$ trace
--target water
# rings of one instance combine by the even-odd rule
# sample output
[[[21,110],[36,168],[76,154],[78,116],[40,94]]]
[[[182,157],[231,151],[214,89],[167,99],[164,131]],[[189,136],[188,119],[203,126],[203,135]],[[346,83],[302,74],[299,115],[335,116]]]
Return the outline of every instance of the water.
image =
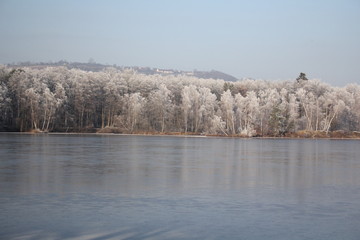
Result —
[[[127,136],[99,135],[47,135],[8,134],[2,133],[0,137],[0,239],[213,239],[349,239],[360,240],[360,142],[355,140],[313,140],[249,139]]]

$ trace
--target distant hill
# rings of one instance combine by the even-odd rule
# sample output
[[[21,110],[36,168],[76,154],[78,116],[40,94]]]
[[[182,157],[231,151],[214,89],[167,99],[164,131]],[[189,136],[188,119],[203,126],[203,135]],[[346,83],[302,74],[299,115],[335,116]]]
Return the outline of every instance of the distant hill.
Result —
[[[209,78],[218,79],[222,79],[226,81],[237,81],[238,79],[231,75],[218,71],[213,70],[209,72],[207,71],[194,71],[194,76],[198,77],[199,78]]]
[[[109,67],[113,67],[120,70],[128,69],[132,69],[140,73],[148,75],[160,74],[161,75],[183,75],[194,76],[200,78],[204,78],[221,79],[227,81],[237,81],[238,79],[228,74],[218,71],[214,70],[208,71],[185,71],[170,69],[164,69],[134,66],[128,67],[113,65],[101,64],[92,62],[86,63],[73,62],[61,61],[51,63],[42,63],[23,62],[15,64],[8,64],[7,67],[22,67],[43,68],[48,67],[63,66],[69,69],[74,69],[72,68],[80,69],[85,71],[89,71],[96,72],[101,71]]]

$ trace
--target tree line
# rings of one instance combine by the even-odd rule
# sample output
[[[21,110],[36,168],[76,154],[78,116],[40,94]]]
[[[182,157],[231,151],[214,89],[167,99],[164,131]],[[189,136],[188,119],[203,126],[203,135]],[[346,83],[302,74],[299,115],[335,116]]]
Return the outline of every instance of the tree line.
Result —
[[[119,70],[109,67],[99,73],[61,67],[32,68],[28,67],[14,68],[0,66],[0,131],[27,131],[35,129],[41,131],[84,131],[88,129],[115,129],[119,132],[127,133],[146,132],[180,132],[184,133],[259,136],[280,136],[301,130],[329,132],[334,130],[355,131],[360,130],[360,85],[352,84],[343,87],[334,87],[318,80],[299,79],[292,81],[271,81],[247,79],[235,82],[229,82],[217,79],[203,79],[185,75],[176,76],[144,75],[131,70]]]

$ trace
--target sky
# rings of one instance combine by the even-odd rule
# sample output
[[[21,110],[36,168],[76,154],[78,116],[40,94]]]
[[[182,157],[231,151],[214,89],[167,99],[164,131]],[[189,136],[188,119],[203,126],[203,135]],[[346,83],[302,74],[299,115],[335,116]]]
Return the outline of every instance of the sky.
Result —
[[[319,79],[334,86],[344,86],[350,83],[360,84],[360,0],[233,0],[112,0],[76,0],[0,0],[0,64],[28,61],[37,62],[46,62],[64,60],[71,62],[87,62],[92,58],[96,63],[184,70],[218,70],[240,78],[250,78],[270,80],[289,80],[297,78],[300,72],[304,72],[311,79]]]

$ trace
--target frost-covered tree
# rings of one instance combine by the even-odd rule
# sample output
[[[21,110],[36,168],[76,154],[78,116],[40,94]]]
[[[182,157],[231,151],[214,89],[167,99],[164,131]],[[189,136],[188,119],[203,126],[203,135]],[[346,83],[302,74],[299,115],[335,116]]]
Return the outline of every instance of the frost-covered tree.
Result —
[[[124,100],[125,104],[124,103],[122,114],[118,116],[117,115],[115,127],[116,126],[118,126],[123,128],[132,133],[135,130],[137,130],[138,126],[141,122],[141,118],[143,114],[143,110],[145,105],[145,99],[139,94],[141,93],[130,93],[132,94],[127,94],[124,96]]]
[[[296,98],[296,95],[291,93],[291,94],[288,95],[288,99],[289,99],[287,107],[288,115],[288,131],[293,132],[300,130],[298,122],[299,110],[299,103]]]
[[[24,131],[36,128],[45,131],[93,131],[98,128],[115,127],[124,132],[149,131],[168,131],[231,135],[242,134],[247,136],[260,135],[280,135],[301,130],[320,131],[328,132],[335,130],[360,131],[360,87],[355,83],[342,88],[330,86],[318,80],[272,82],[263,80],[246,79],[232,83],[213,79],[203,79],[185,75],[146,75],[137,73],[131,69],[122,69],[108,68],[98,72],[91,72],[63,67],[49,67],[38,69],[30,67],[14,68],[0,66],[0,128]]]
[[[205,133],[209,131],[212,127],[214,122],[212,120],[216,117],[215,115],[217,108],[217,104],[216,100],[217,98],[215,94],[211,93],[210,89],[206,87],[203,87],[199,89],[199,106],[198,117],[199,121],[198,122],[198,126],[196,131],[204,132]],[[215,125],[219,125],[216,122]]]
[[[345,113],[342,117],[342,124],[343,124],[342,128],[353,131],[357,130],[358,132],[360,129],[360,85],[354,84],[350,84],[345,87],[345,89],[348,93],[351,99],[348,103],[348,107],[350,107],[343,113]]]
[[[102,124],[101,125],[102,127],[106,126],[109,127],[114,125],[115,117],[121,113],[124,100],[123,99],[124,96],[127,91],[127,87],[120,82],[118,76],[113,77],[115,78],[108,78],[108,80],[105,84],[104,89],[104,105],[101,110],[101,119]]]
[[[266,89],[259,91],[259,103],[260,117],[259,115],[260,121],[260,131],[262,135],[265,135],[271,132],[269,121],[271,113],[277,108],[279,103],[280,103],[280,97],[278,91],[274,88],[266,88]]]
[[[314,117],[316,110],[316,100],[314,95],[312,92],[308,92],[302,88],[301,88],[296,92],[296,96],[299,101],[301,107],[301,111],[300,115],[304,116],[306,120],[306,130],[314,130]]]
[[[235,126],[234,107],[234,99],[231,93],[230,89],[226,90],[221,96],[221,100],[220,102],[223,114],[223,116],[222,116],[226,124],[226,132],[229,134],[235,134]]]
[[[324,116],[321,122],[322,130],[328,133],[335,119],[345,110],[349,108],[345,103],[346,99],[345,95],[348,94],[343,90],[338,89],[332,92],[326,92],[323,98],[324,103],[323,101]]]
[[[274,104],[273,108],[270,114],[269,122],[269,126],[271,134],[277,136],[281,136],[285,134],[293,129],[295,117],[297,109],[296,106],[293,106],[295,100],[293,95],[289,94],[287,90],[283,87],[280,91],[279,96],[279,100],[278,102]]]
[[[256,134],[256,129],[258,120],[260,115],[259,100],[254,91],[249,91],[246,97],[244,97],[239,93],[235,95],[236,114],[237,120],[238,132],[243,135],[248,136],[252,136]]]
[[[206,131],[210,134],[221,134],[228,135],[225,128],[226,128],[226,123],[222,120],[220,116],[216,115],[214,115],[214,116],[211,120],[211,124],[209,129]]]
[[[24,95],[26,104],[27,111],[30,116],[30,118],[26,118],[30,120],[32,130],[33,129],[39,129],[40,106],[39,104],[40,102],[40,95],[35,89],[31,87],[26,90]]]
[[[0,125],[4,127],[5,126],[7,125],[9,118],[9,116],[11,112],[11,100],[9,96],[9,91],[6,85],[0,82]],[[2,128],[1,126],[0,129]]]
[[[171,98],[172,95],[170,90],[164,84],[160,84],[159,89],[155,90],[149,95],[148,106],[148,117],[150,124],[152,128],[158,131],[164,132],[167,126],[169,127],[173,119],[173,113],[174,109],[173,104]]]
[[[191,86],[186,86],[183,88],[181,96],[182,96],[182,106],[184,122],[184,126],[185,132],[189,131],[197,132],[198,130],[200,117],[199,116],[199,107],[200,107],[199,103],[199,99],[200,95],[195,85],[189,85]]]

